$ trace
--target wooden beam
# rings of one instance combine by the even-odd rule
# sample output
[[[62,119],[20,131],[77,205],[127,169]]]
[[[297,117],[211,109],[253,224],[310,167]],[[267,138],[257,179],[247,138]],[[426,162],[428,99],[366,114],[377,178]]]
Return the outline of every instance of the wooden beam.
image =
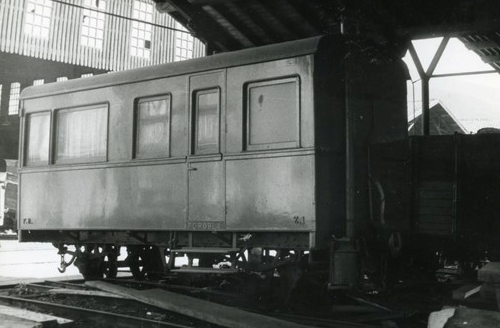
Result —
[[[492,63],[496,63],[500,62],[500,55],[494,55],[490,56],[481,56],[481,60],[482,59],[484,63],[490,64]]]
[[[178,14],[180,16],[188,23],[187,26],[188,29],[195,32],[196,36],[208,42],[210,42],[220,47],[222,51],[228,51],[237,50],[242,48],[242,44],[237,41],[205,12],[201,9],[189,4],[186,0],[168,0],[170,6],[172,6]]]
[[[469,41],[464,41],[467,39],[461,38],[461,40],[466,47],[470,50],[480,50],[490,48],[500,47],[500,44],[496,42],[491,40],[483,41],[477,41],[473,42]]]
[[[438,78],[446,77],[463,76],[473,75],[492,74],[497,74],[500,72],[497,70],[486,70],[482,71],[462,72],[455,73],[435,74],[432,75],[431,78]]]
[[[465,23],[460,22],[456,23],[451,22],[447,24],[433,25],[429,25],[399,29],[396,32],[398,36],[408,37],[413,40],[434,37],[448,36],[453,37],[462,37],[465,35],[470,34],[491,33],[491,31],[500,31],[500,20],[477,19],[476,21]]]
[[[120,296],[116,294],[107,292],[91,290],[80,290],[65,288],[53,288],[55,289],[50,289],[47,291],[49,294],[70,295],[88,296],[97,297],[112,298],[116,298],[123,299],[123,296]]]
[[[431,76],[433,73],[447,45],[449,41],[450,37],[446,36],[445,35],[442,40],[430,64],[426,72],[426,76]]]
[[[239,38],[245,39],[241,43],[245,45],[245,43],[252,47],[263,43],[258,39],[251,35],[255,34],[243,24],[239,23],[239,20],[232,18],[234,19],[228,18],[232,15],[224,11],[224,7],[219,6],[219,7],[210,6],[206,9],[205,9],[208,14],[214,17],[214,19],[223,19],[234,29],[233,33],[239,34]]]
[[[137,290],[99,281],[88,281],[85,285],[134,299],[141,302],[201,320],[225,327],[238,328],[260,328],[264,327],[285,328],[305,328],[305,326],[242,310],[179,294],[158,289],[141,290]]]
[[[240,1],[242,0],[188,0],[189,3],[195,5],[201,6],[208,5],[212,6],[214,5],[225,4],[231,2],[235,2]]]
[[[3,327],[25,328],[43,328],[43,324],[16,317],[11,316],[2,314],[0,314],[0,323],[1,321]]]
[[[422,77],[421,78],[425,76],[425,72],[422,65],[417,53],[412,42],[410,40],[409,42],[408,49],[415,65],[420,77]]]
[[[58,325],[65,325],[69,324],[74,321],[67,319],[46,314],[8,306],[0,305],[0,314],[8,316],[20,318],[26,320],[32,321],[40,324],[40,327],[46,327]]]
[[[327,26],[323,25],[317,15],[317,12],[307,4],[311,1],[305,0],[288,0],[288,4],[294,8],[304,19],[311,27],[315,29],[318,34],[324,33],[328,30]]]
[[[458,300],[460,301],[465,299],[474,294],[478,293],[481,289],[481,285],[473,284],[475,285],[465,285],[458,288],[452,291],[452,297],[454,300]]]
[[[265,39],[269,40],[265,35],[263,31],[264,37],[258,35],[257,29],[261,27],[251,28],[243,22],[241,18],[236,16],[233,6],[231,2],[223,4],[223,6],[211,7],[215,10],[246,37],[247,37],[250,42],[257,46],[267,44],[272,42]],[[243,16],[244,20],[249,21],[253,21],[245,12],[241,11],[237,14]]]
[[[255,5],[252,0],[241,4],[241,10],[247,12],[247,13],[252,12],[251,18],[254,23],[258,26],[265,32],[267,37],[272,40],[273,43],[281,42],[286,41],[275,33],[276,32],[270,23],[264,19],[256,11]]]
[[[310,36],[301,29],[299,25],[295,22],[286,19],[286,15],[280,15],[281,11],[285,10],[280,6],[276,6],[275,1],[263,0],[254,0],[262,7],[265,12],[271,16],[273,16],[281,30],[283,30],[287,35],[287,39],[291,40],[296,39],[304,38]]]

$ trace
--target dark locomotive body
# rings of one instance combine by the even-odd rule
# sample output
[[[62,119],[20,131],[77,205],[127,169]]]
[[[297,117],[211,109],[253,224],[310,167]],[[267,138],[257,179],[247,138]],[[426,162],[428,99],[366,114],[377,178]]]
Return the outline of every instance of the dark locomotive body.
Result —
[[[322,37],[207,57],[199,59],[29,88],[22,92],[22,123],[20,159],[19,233],[21,241],[53,242],[58,245],[145,246],[161,247],[168,250],[214,249],[245,250],[256,248],[294,251],[327,250],[333,238],[354,237],[363,233],[371,225],[368,207],[368,147],[370,143],[406,140],[406,70],[401,61],[380,53],[367,55],[341,38]]]

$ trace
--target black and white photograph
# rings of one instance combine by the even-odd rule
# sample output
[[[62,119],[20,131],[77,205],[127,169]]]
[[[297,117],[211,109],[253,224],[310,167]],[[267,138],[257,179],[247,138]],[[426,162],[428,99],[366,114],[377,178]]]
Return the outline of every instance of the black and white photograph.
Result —
[[[491,0],[0,0],[0,328],[68,327],[337,328],[500,328],[500,1]]]

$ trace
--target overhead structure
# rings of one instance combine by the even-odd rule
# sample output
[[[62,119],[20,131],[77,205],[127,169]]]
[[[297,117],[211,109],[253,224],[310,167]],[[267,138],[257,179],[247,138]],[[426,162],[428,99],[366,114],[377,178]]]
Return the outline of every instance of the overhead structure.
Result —
[[[419,71],[422,82],[423,120],[423,134],[429,134],[429,81],[450,37],[457,37],[471,50],[500,74],[500,2],[496,0],[329,0],[154,0],[158,11],[167,13],[175,18],[197,37],[206,43],[207,54],[230,51],[326,34],[344,34],[356,41],[359,46],[364,48],[368,45],[379,45],[401,57],[409,49]],[[421,38],[440,37],[445,37],[429,68],[425,72],[410,41]]]
[[[229,51],[327,34],[344,33],[369,39],[379,44],[387,45],[396,49],[407,50],[407,40],[437,36],[457,37],[495,68],[500,71],[500,2],[495,0],[367,0],[192,0],[154,0],[158,11],[170,14],[172,16],[208,45],[208,53]]]

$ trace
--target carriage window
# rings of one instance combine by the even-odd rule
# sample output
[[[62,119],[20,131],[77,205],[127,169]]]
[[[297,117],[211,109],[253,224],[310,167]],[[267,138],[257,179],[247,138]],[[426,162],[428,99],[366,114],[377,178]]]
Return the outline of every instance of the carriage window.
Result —
[[[140,99],[138,103],[136,116],[137,120],[136,151],[136,158],[169,157],[170,127],[170,96],[159,97]]]
[[[281,148],[297,147],[299,144],[299,81],[297,77],[263,82],[252,83],[247,86],[247,118],[246,145],[248,150],[274,149]]]
[[[194,133],[194,154],[207,154],[219,152],[219,119],[220,103],[219,105],[220,94],[218,89],[213,89],[196,92],[194,102],[195,102],[194,121],[195,126]]]
[[[106,161],[107,141],[107,105],[93,106],[78,108],[58,110],[56,113],[56,126],[55,155],[54,159],[56,163],[76,163],[102,161]]]
[[[26,118],[26,137],[25,164],[29,166],[46,165],[48,164],[49,152],[50,124],[50,113],[48,112],[29,114]]]

